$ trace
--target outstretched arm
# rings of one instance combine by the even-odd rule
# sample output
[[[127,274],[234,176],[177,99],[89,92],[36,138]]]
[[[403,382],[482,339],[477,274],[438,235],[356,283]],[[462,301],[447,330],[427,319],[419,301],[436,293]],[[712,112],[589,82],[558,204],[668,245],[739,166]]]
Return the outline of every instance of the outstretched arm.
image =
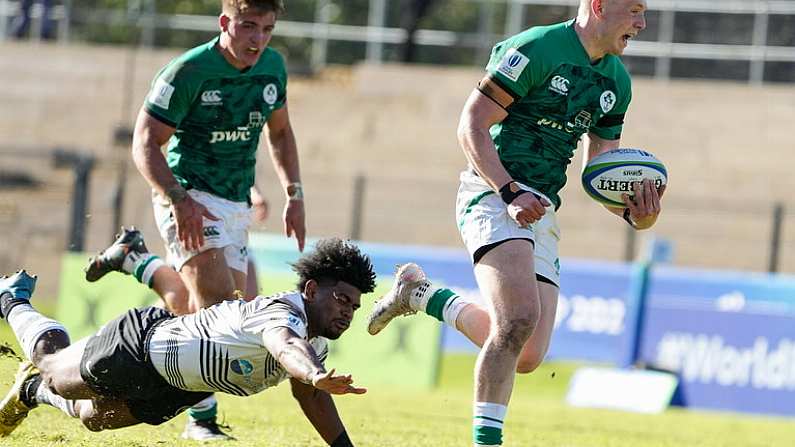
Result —
[[[654,225],[661,210],[660,200],[665,190],[665,185],[658,191],[651,180],[646,180],[636,184],[633,189],[633,195],[624,194],[623,199],[629,211],[629,218],[635,229],[647,229]],[[620,140],[606,140],[593,133],[589,133],[583,138],[584,152],[583,168],[594,157],[610,150],[618,148]],[[605,206],[606,209],[617,216],[624,217],[625,208]]]
[[[345,447],[353,445],[349,439],[330,394],[291,378],[292,395],[298,402],[307,418],[319,434],[330,446],[337,447]]]
[[[327,371],[317,356],[313,348],[309,343],[287,327],[279,327],[265,333],[262,338],[266,348],[292,378],[318,389],[333,394],[364,394],[367,389],[352,386],[353,381],[351,375],[335,375],[335,369]]]

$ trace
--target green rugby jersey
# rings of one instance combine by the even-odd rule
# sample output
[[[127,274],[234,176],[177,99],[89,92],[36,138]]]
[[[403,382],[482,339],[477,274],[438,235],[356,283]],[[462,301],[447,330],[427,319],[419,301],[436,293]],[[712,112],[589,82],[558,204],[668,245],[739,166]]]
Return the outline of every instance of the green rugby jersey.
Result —
[[[502,164],[514,179],[541,191],[551,199],[557,208],[562,203],[558,193],[566,182],[566,169],[572,158],[578,142],[584,133],[592,132],[602,138],[612,140],[620,138],[625,113],[631,100],[631,80],[619,57],[609,54],[592,64],[574,29],[574,20],[562,23],[532,28],[499,43],[493,48],[487,71],[494,80],[515,99],[508,109],[508,116],[490,130]]]
[[[149,114],[177,129],[168,144],[167,162],[178,182],[185,188],[194,188],[237,202],[248,201],[250,187],[254,184],[256,151],[263,126],[274,110],[283,107],[286,97],[287,74],[283,58],[274,49],[266,48],[255,66],[241,71],[230,65],[216,47],[217,37],[211,41],[190,50],[170,62],[156,76],[144,105]]]

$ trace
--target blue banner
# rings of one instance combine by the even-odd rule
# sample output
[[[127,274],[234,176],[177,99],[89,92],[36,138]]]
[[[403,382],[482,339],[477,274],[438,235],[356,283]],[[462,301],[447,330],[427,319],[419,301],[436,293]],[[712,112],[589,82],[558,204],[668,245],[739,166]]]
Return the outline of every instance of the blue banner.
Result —
[[[627,264],[566,259],[561,264],[561,291],[559,297],[554,330],[547,359],[579,360],[615,364],[620,364],[630,355],[634,338],[634,315],[637,311],[637,305],[631,292],[636,274],[635,269]],[[472,288],[464,289],[463,293],[473,300],[482,301],[476,286],[467,253],[462,249],[460,255],[465,261],[459,270],[447,270],[454,278],[449,278],[448,283],[472,284]],[[445,326],[443,338],[445,351],[463,351],[476,352],[478,348],[453,328]]]
[[[640,335],[640,360],[655,367],[679,373],[680,386],[674,402],[687,406],[725,410],[795,415],[795,286],[795,279],[776,275],[707,272],[669,268],[655,268],[649,280],[644,325]]]

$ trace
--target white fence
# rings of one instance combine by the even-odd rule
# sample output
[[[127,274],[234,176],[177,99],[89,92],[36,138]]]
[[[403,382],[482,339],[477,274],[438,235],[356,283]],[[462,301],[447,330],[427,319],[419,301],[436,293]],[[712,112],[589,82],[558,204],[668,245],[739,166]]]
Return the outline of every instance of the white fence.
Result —
[[[733,60],[750,62],[748,81],[754,85],[763,82],[766,62],[795,63],[795,46],[772,46],[767,43],[770,17],[774,15],[795,16],[795,0],[649,0],[649,10],[659,12],[658,32],[655,40],[633,41],[625,53],[629,55],[655,59],[654,76],[663,79],[671,77],[671,59]],[[408,38],[404,29],[385,26],[388,0],[369,0],[368,26],[343,25],[330,23],[335,5],[331,0],[316,0],[314,22],[280,21],[278,31],[281,36],[312,39],[311,64],[316,69],[326,65],[329,40],[367,43],[366,59],[373,64],[384,60],[384,45],[389,44],[401,44]],[[418,45],[469,48],[484,52],[505,35],[515,34],[523,28],[526,9],[536,6],[567,6],[574,16],[579,0],[459,0],[477,7],[482,18],[476,32],[458,32],[428,29],[417,30],[415,41]],[[142,32],[141,45],[152,46],[157,29],[175,29],[199,31],[213,31],[217,29],[217,17],[211,16],[157,14],[156,0],[130,0],[126,10],[80,10],[72,0],[65,0],[63,5],[55,7],[52,18],[58,22],[58,35],[61,40],[69,40],[70,16],[77,15],[90,22],[138,26]],[[745,14],[754,16],[752,41],[745,45],[705,43],[677,43],[674,38],[677,13]],[[0,36],[5,36],[9,17],[17,15],[18,1],[0,0],[0,30]],[[492,32],[491,25],[496,5],[506,5],[504,35]],[[34,30],[39,26],[40,9],[37,5],[33,10]]]

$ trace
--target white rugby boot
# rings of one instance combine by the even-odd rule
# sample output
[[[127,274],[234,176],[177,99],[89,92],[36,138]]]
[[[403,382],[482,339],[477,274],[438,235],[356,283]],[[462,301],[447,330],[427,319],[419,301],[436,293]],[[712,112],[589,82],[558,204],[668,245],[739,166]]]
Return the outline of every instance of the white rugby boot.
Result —
[[[399,316],[414,314],[418,311],[424,310],[428,300],[428,292],[431,288],[431,284],[427,279],[425,274],[421,267],[414,263],[409,263],[398,266],[393,285],[389,292],[376,302],[368,318],[368,332],[374,336],[387,326],[391,320]]]

